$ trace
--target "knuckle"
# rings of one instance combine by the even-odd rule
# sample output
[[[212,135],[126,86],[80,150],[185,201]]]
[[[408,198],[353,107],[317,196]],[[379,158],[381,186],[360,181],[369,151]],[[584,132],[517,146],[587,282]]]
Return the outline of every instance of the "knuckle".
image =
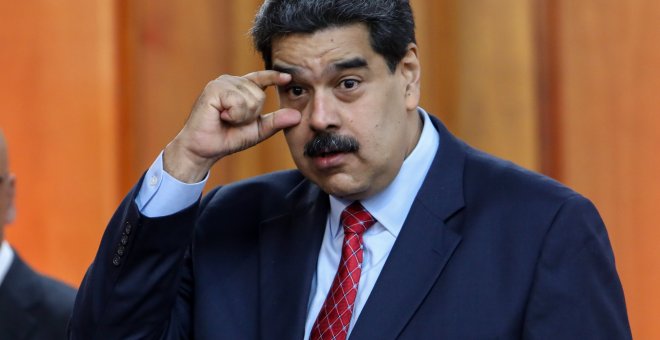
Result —
[[[261,107],[261,105],[256,101],[250,101],[249,104],[248,109],[252,112],[259,112]]]
[[[266,95],[264,91],[258,91],[255,95],[257,100],[259,103],[263,103],[266,99]]]
[[[242,98],[241,97],[236,91],[232,90],[227,90],[222,94],[222,98],[225,103],[226,103],[230,106],[240,106]]]
[[[235,83],[235,76],[227,75],[228,74],[224,74],[219,77],[215,79],[212,83],[219,88],[227,88],[231,86]]]
[[[234,91],[231,91],[232,97],[234,100],[234,104],[238,107],[242,108],[246,108],[248,105],[246,98],[238,93]]]
[[[234,86],[236,90],[242,93],[248,93],[249,91],[249,90],[246,85],[248,84],[238,83]]]
[[[230,81],[231,76],[227,75],[222,75],[217,78],[207,83],[205,90],[210,91],[218,90],[222,88],[227,85],[223,85]]]
[[[233,78],[233,76],[226,74],[224,74],[215,79],[218,81],[228,81]]]

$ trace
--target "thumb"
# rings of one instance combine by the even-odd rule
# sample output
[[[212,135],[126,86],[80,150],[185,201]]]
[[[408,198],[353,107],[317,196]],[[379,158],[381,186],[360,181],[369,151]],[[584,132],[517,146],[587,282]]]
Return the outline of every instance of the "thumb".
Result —
[[[302,115],[299,111],[288,108],[283,108],[268,114],[259,116],[258,123],[259,135],[260,141],[268,138],[280,130],[286,128],[294,126],[300,123]]]

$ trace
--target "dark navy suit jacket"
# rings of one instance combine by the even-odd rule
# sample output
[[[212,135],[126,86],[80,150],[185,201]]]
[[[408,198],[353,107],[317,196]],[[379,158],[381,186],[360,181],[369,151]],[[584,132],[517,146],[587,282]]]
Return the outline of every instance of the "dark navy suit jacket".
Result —
[[[72,313],[76,290],[60,282],[39,274],[33,270],[15,253],[14,259],[0,287],[0,340],[17,340],[66,339],[67,323]]]
[[[585,198],[557,182],[471,148],[451,135],[436,118],[432,119],[440,135],[440,149],[349,339],[630,339],[624,298],[606,230],[594,206]],[[73,339],[195,338],[200,339],[303,339],[310,289],[329,209],[328,196],[296,170],[266,175],[215,189],[199,204],[171,216],[151,219],[141,215],[133,202],[137,189],[130,193],[111,220],[101,242],[100,249],[83,282],[77,298],[71,330]]]

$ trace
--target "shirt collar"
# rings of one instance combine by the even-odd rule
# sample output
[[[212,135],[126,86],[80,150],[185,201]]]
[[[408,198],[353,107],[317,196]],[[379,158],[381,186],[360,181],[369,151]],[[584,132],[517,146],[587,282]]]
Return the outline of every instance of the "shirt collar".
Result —
[[[12,249],[5,239],[0,245],[0,287],[13,261],[15,255]]]
[[[417,109],[423,121],[423,128],[417,145],[404,161],[399,172],[392,182],[382,192],[361,201],[362,204],[383,227],[396,238],[401,229],[419,189],[420,189],[437,151],[439,146],[439,136],[431,121],[427,112],[421,108]],[[331,235],[337,237],[342,234],[339,219],[341,213],[352,201],[330,196],[330,221]]]

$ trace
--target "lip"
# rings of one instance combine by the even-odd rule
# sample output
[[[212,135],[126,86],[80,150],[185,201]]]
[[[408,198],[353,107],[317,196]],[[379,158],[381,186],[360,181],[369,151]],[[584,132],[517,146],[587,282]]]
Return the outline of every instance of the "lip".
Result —
[[[323,156],[312,157],[312,160],[316,168],[320,170],[325,170],[333,168],[339,166],[343,163],[344,159],[347,155],[347,153],[334,153],[334,154]]]

